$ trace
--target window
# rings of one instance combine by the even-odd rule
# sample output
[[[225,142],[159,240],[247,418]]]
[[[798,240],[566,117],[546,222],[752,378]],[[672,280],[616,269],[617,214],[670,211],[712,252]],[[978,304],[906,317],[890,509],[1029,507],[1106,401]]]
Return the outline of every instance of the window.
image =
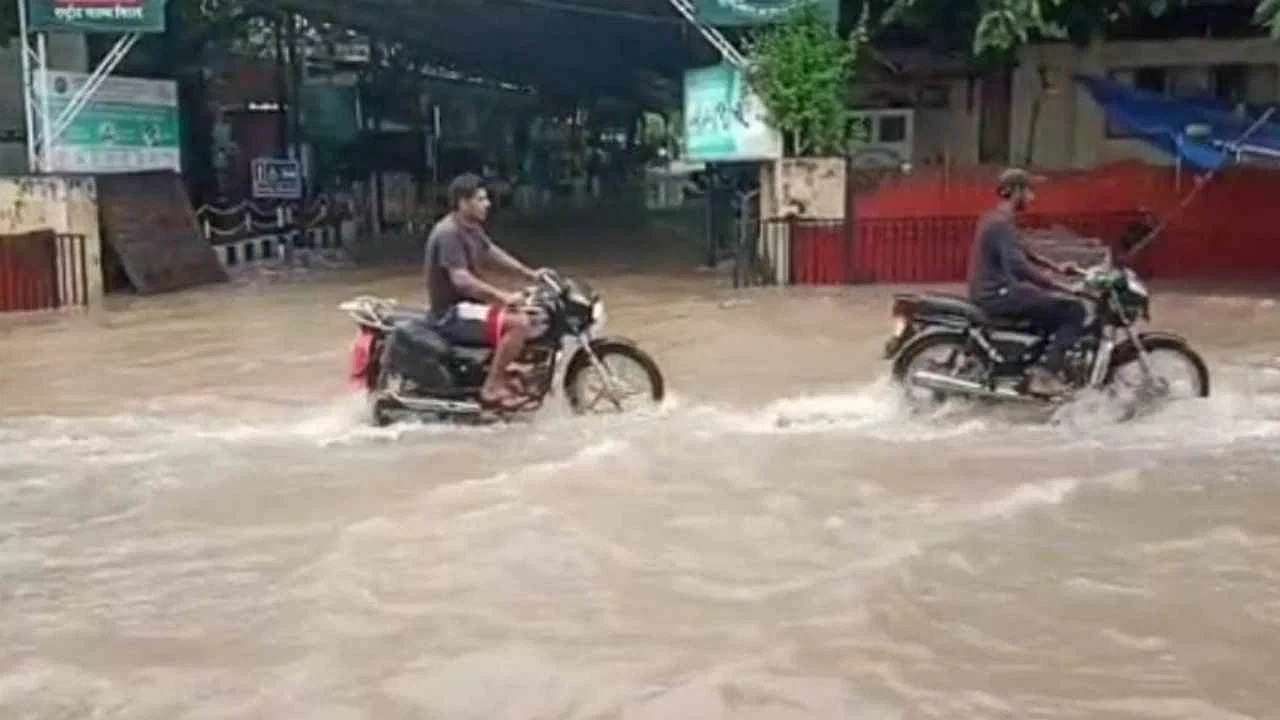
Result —
[[[1135,70],[1133,84],[1136,89],[1162,94],[1166,94],[1168,90],[1168,74],[1165,68],[1159,67],[1142,67]]]
[[[878,132],[876,138],[877,142],[886,143],[897,143],[905,141],[907,136],[906,119],[904,115],[885,115],[878,118]]]
[[[1215,65],[1211,70],[1211,86],[1213,97],[1219,101],[1233,106],[1248,100],[1248,66],[1244,64]]]

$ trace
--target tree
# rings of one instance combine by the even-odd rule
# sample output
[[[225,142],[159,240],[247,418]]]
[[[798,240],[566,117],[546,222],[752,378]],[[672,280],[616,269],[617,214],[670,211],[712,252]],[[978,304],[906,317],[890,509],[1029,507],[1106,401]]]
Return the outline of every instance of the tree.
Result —
[[[938,41],[933,44],[954,48],[965,47],[976,57],[1007,55],[1026,43],[1041,39],[1066,40],[1084,43],[1120,20],[1147,17],[1158,17],[1190,0],[886,0],[888,4],[880,15],[880,26],[899,24],[920,30]],[[1280,41],[1280,0],[1260,0],[1254,15],[1254,21],[1269,31],[1270,36]],[[849,7],[853,0],[846,0],[844,13],[857,12],[857,7]]]
[[[862,128],[855,124],[848,102],[860,46],[865,40],[866,16],[846,38],[811,6],[807,5],[783,22],[760,30],[748,39],[749,82],[764,104],[774,125],[782,134],[794,155],[845,155]]]

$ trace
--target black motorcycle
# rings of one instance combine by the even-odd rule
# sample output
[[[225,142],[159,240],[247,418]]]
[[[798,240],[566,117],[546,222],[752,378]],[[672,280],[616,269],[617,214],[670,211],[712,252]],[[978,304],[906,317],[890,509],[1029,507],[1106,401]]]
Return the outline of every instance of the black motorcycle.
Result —
[[[535,334],[507,375],[507,384],[522,401],[520,412],[534,412],[552,392],[555,375],[568,348],[568,360],[564,366],[563,387],[570,407],[581,414],[601,408],[623,411],[631,398],[646,397],[655,404],[664,400],[664,379],[654,359],[630,339],[600,335],[607,318],[603,301],[587,284],[544,271],[535,286],[526,291],[522,309],[534,320]],[[499,419],[499,414],[483,409],[478,394],[489,370],[494,349],[451,344],[432,328],[424,310],[401,308],[388,300],[362,295],[338,306],[353,317],[360,328],[353,347],[349,379],[353,388],[368,394],[374,424],[386,425],[403,416],[434,420]],[[621,377],[615,366],[619,360],[638,368],[639,379]]]
[[[1024,319],[989,316],[964,297],[946,294],[908,293],[895,295],[892,308],[894,330],[884,349],[884,357],[892,361],[892,378],[910,392],[924,390],[924,399],[912,395],[913,400],[936,404],[956,395],[991,400],[1062,401],[1029,393],[1028,371],[1039,363],[1051,335]],[[1172,395],[1169,382],[1157,374],[1150,361],[1154,353],[1176,355],[1190,370],[1191,397],[1208,397],[1211,379],[1204,361],[1183,337],[1164,332],[1137,330],[1137,323],[1150,320],[1150,299],[1147,287],[1132,269],[1105,264],[1079,272],[1084,278],[1073,288],[1092,310],[1086,334],[1067,352],[1066,379],[1074,389],[1113,390],[1120,370],[1136,367],[1140,372],[1137,393],[1139,401],[1163,399]]]

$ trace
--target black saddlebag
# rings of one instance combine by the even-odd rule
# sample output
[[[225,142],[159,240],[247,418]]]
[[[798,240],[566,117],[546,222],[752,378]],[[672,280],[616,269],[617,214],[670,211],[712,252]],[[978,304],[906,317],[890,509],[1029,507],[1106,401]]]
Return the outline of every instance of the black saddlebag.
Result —
[[[450,351],[450,345],[425,320],[415,319],[399,322],[389,334],[383,361],[384,371],[401,375],[423,389],[445,389],[452,385],[446,366],[446,359]]]

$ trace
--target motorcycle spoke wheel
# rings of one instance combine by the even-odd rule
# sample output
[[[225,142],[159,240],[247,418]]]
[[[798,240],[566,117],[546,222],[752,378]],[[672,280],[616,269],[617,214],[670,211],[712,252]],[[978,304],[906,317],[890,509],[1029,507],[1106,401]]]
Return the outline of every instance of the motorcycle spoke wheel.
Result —
[[[1116,368],[1112,381],[1112,393],[1141,404],[1166,402],[1204,397],[1205,392],[1200,375],[1194,361],[1185,354],[1171,348],[1151,348],[1147,354],[1152,376],[1148,375],[1141,362],[1136,359]]]
[[[573,378],[568,390],[577,400],[576,407],[579,412],[591,414],[613,414],[629,412],[652,403],[661,391],[654,387],[650,369],[638,359],[621,353],[607,352],[599,355],[600,367],[591,365],[584,368]]]
[[[975,375],[979,369],[977,363],[959,343],[942,342],[925,349],[912,359],[906,368],[903,385],[908,403],[911,407],[918,409],[935,409],[945,403],[949,397],[944,392],[917,385],[911,379],[917,371],[928,371],[966,379],[971,375]]]

